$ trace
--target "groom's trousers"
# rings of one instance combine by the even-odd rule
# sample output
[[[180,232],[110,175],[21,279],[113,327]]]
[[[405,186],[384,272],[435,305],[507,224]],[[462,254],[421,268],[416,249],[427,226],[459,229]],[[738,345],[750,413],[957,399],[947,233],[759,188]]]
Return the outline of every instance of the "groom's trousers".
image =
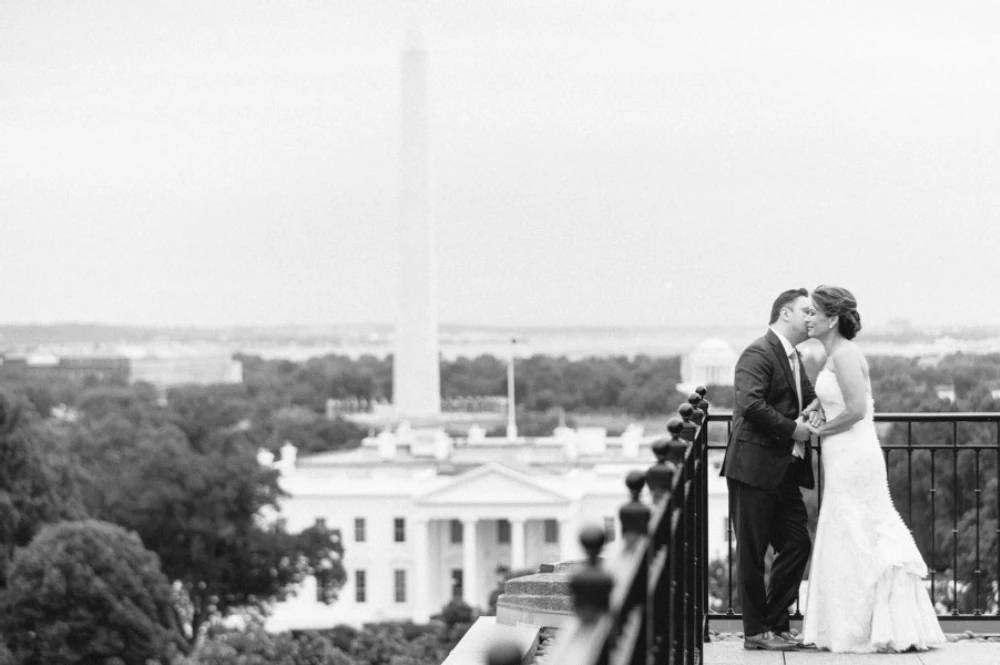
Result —
[[[807,526],[808,516],[794,473],[787,473],[776,490],[765,490],[727,478],[732,516],[737,543],[737,559],[740,595],[745,636],[754,635],[770,630],[781,632],[789,629],[788,607],[795,602],[811,549],[811,540]],[[774,548],[775,554],[768,582],[765,587],[765,560],[768,544]]]

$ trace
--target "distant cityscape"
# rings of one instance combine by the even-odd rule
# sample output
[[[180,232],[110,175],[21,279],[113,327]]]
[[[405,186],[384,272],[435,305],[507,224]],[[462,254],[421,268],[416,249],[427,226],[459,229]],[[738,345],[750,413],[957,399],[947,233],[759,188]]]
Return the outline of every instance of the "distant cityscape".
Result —
[[[333,354],[356,358],[367,355],[383,358],[392,353],[394,330],[390,324],[208,328],[167,328],[69,324],[0,326],[0,377],[57,374],[147,382],[163,386],[185,383],[239,383],[242,379],[239,354],[301,362],[314,357]],[[571,359],[618,356],[688,356],[706,340],[721,340],[737,351],[761,333],[764,326],[718,327],[710,326],[629,328],[602,327],[584,328],[527,328],[477,327],[445,324],[440,326],[440,355],[447,360],[484,355],[528,357],[534,355],[566,356]],[[859,339],[867,354],[938,358],[954,353],[977,354],[1000,353],[1000,327],[957,327],[917,328],[904,321],[896,321],[887,326],[865,331]]]

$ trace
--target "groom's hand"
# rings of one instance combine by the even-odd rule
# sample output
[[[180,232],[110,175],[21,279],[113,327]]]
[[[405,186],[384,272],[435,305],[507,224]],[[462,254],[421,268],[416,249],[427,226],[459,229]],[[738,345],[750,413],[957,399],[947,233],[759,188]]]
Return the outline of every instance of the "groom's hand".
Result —
[[[808,418],[808,424],[812,427],[818,427],[825,422],[825,414],[817,398],[802,410],[802,415]]]
[[[808,441],[811,435],[811,432],[807,423],[803,420],[797,420],[793,436],[793,440],[803,442]]]

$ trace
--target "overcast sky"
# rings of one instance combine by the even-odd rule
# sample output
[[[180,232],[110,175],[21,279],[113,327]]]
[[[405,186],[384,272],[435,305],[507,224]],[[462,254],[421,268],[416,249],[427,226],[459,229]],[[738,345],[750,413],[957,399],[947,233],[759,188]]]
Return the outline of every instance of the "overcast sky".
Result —
[[[771,299],[783,288],[833,283],[855,290],[865,320],[877,324],[898,316],[920,323],[1000,324],[1000,4],[992,0],[821,1],[803,0],[444,0],[416,4],[397,0],[167,1],[133,0],[3,0],[0,17],[0,323],[72,321],[147,324],[232,324],[390,322],[394,318],[399,124],[399,59],[408,21],[415,15],[428,53],[432,202],[437,226],[441,321],[468,324],[599,325],[741,324],[765,321]]]

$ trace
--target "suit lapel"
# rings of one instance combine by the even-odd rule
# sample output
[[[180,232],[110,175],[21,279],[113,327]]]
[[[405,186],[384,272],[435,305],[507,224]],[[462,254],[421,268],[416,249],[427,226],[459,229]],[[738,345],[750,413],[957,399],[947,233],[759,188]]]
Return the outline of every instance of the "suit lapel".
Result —
[[[793,372],[790,363],[783,346],[780,340],[774,332],[769,329],[766,336],[771,346],[772,351],[776,357],[778,364],[782,369],[789,389],[791,390],[793,395],[797,395],[796,391]]]

